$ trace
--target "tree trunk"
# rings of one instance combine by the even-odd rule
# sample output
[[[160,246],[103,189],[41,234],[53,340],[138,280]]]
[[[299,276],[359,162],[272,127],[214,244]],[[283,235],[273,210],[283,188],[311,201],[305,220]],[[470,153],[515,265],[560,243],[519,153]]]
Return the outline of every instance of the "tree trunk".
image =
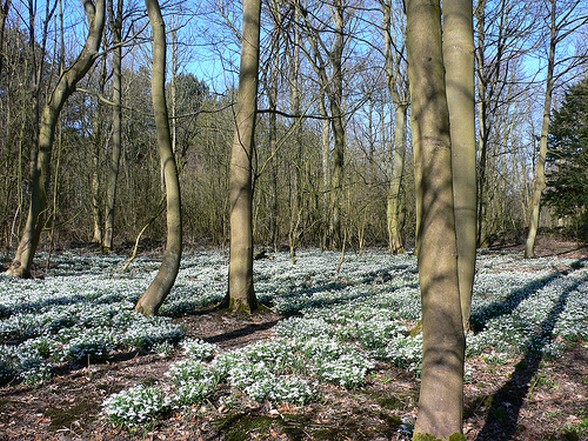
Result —
[[[231,153],[230,174],[230,244],[229,285],[224,304],[232,310],[254,311],[258,306],[253,283],[253,243],[252,210],[253,193],[252,182],[252,161],[254,146],[254,133],[257,109],[257,97],[261,4],[260,0],[243,0],[243,29],[239,87],[236,114],[236,129]]]
[[[407,105],[395,105],[395,119],[394,148],[392,172],[387,200],[387,221],[388,227],[389,249],[390,253],[395,254],[399,254],[404,252],[401,230],[400,213],[400,196],[404,166],[404,159],[406,150],[407,130]]]
[[[557,40],[556,4],[557,0],[551,0],[550,23],[550,39],[545,94],[542,123],[539,154],[536,161],[536,167],[534,181],[534,189],[531,201],[530,212],[530,221],[527,239],[525,249],[525,258],[531,258],[535,257],[534,247],[539,224],[542,194],[546,186],[545,163],[547,153],[551,103],[553,94],[554,84],[555,53]]]
[[[407,141],[407,116],[408,102],[406,78],[401,73],[400,63],[403,57],[394,50],[397,42],[393,42],[392,35],[393,30],[392,1],[382,1],[385,50],[385,66],[388,90],[395,109],[394,150],[390,167],[391,178],[387,198],[387,220],[389,251],[393,254],[404,253],[404,247],[401,232],[401,207],[400,200]]]
[[[319,108],[322,119],[321,124],[321,175],[322,179],[321,184],[321,217],[323,230],[321,236],[321,249],[324,250],[328,248],[328,240],[330,219],[329,212],[330,178],[330,124],[325,103],[325,94],[319,99]]]
[[[476,250],[476,211],[477,207],[475,123],[473,15],[472,0],[443,0],[443,53],[446,70],[446,89],[450,121],[450,130],[452,154],[454,205],[458,252],[458,270],[463,326],[468,330],[471,307],[471,301],[475,272]]]
[[[302,169],[303,165],[302,160],[302,147],[303,143],[302,138],[302,126],[299,120],[292,121],[293,130],[293,162],[294,166],[291,170],[292,194],[290,200],[289,241],[291,260],[294,265],[297,260],[296,255],[300,233],[299,231],[302,213]],[[300,59],[300,48],[301,40],[299,28],[295,26],[294,35],[294,47],[291,62],[290,75],[290,82],[291,86],[290,93],[291,108],[292,114],[297,115],[301,113]],[[293,12],[298,16],[298,9]]]
[[[170,129],[165,91],[166,47],[165,26],[158,0],[145,0],[153,34],[153,62],[152,85],[152,97],[157,134],[158,149],[165,182],[167,214],[166,218],[167,230],[167,240],[163,260],[155,279],[139,299],[134,309],[148,316],[156,314],[173,286],[179,269],[182,250],[182,228],[180,186],[174,155],[172,150]]]
[[[25,229],[21,238],[14,258],[8,271],[10,275],[20,277],[30,277],[30,273],[34,256],[45,220],[45,214],[47,207],[48,190],[50,182],[50,161],[56,126],[58,122],[60,113],[66,101],[75,90],[77,83],[83,78],[94,62],[98,54],[102,38],[105,18],[105,0],[96,0],[95,4],[87,0],[83,3],[90,23],[90,30],[84,48],[72,66],[62,74],[43,111],[38,139],[38,147],[32,175],[30,204]]]
[[[93,121],[94,131],[93,138],[94,144],[94,148],[92,160],[92,181],[91,183],[92,197],[93,237],[92,242],[99,245],[102,245],[103,236],[102,209],[103,198],[101,196],[102,185],[101,184],[101,162],[104,139],[103,130],[103,109],[99,102],[96,109],[96,116]],[[107,58],[103,57],[100,71],[99,84],[99,91],[101,95],[104,95],[105,88],[107,80]]]
[[[108,178],[106,192],[106,214],[103,244],[102,248],[104,253],[111,253],[113,245],[116,198],[122,142],[122,48],[122,30],[123,0],[118,0],[116,16],[114,14],[113,0],[108,0],[111,19],[111,27],[113,34],[113,43],[115,47],[113,55],[113,89],[112,100],[114,104],[113,113],[112,140],[112,148],[108,171]]]
[[[275,2],[270,2],[270,7],[272,8],[271,15],[273,19],[273,31],[271,35],[271,53],[269,62],[268,83],[266,86],[268,102],[270,111],[268,122],[268,138],[270,150],[270,155],[274,155],[274,165],[271,172],[272,180],[272,195],[270,217],[270,226],[272,237],[272,245],[276,251],[279,247],[280,222],[279,215],[279,197],[280,181],[284,179],[279,177],[280,157],[277,147],[277,136],[278,126],[276,110],[279,90],[278,80],[280,70],[279,61],[280,39],[281,33],[282,21],[279,4]]]
[[[331,211],[330,238],[332,247],[342,247],[343,234],[342,207],[344,190],[343,184],[345,149],[346,149],[345,125],[343,113],[343,74],[344,24],[344,8],[342,0],[337,0],[332,9],[335,32],[335,39],[332,50],[328,53],[333,70],[332,85],[329,89],[329,96],[334,143],[333,158],[333,172],[331,178]]]
[[[487,167],[488,148],[490,133],[490,128],[488,118],[488,105],[487,68],[485,59],[486,41],[486,0],[479,0],[476,6],[477,32],[477,67],[478,89],[478,111],[479,137],[478,141],[479,159],[479,170],[477,182],[477,225],[476,242],[477,246],[485,246],[486,242],[484,226],[485,210],[486,171]]]
[[[423,360],[419,407],[415,429],[415,441],[425,433],[444,439],[462,431],[464,340],[461,312],[457,265],[457,250],[452,182],[451,147],[442,50],[440,1],[430,0],[409,0],[407,4],[407,39],[410,87],[412,104],[412,128],[414,148],[420,167],[416,184],[417,199],[420,203],[420,219],[417,234],[419,278],[422,302],[423,342]]]
[[[3,0],[0,6],[0,79],[2,76],[4,64],[4,58],[5,54],[4,47],[5,34],[6,24],[6,19],[8,15],[9,9],[10,11],[11,0]]]

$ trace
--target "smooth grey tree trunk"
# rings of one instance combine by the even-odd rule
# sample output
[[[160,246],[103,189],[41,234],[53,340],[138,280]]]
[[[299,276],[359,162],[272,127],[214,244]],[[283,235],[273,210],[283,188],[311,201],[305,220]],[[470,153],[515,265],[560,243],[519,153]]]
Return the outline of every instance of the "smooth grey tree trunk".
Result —
[[[412,131],[415,154],[420,169],[417,174],[416,193],[420,206],[417,236],[419,279],[422,303],[423,345],[422,377],[414,439],[428,439],[423,435],[428,434],[443,439],[462,432],[464,348],[465,343],[462,322],[458,278],[456,229],[455,231],[449,116],[446,95],[442,47],[440,0],[408,0],[407,5],[407,41],[412,112]]]
[[[475,121],[473,15],[472,0],[443,0],[443,52],[446,75],[446,89],[450,121],[455,219],[458,251],[458,269],[462,316],[464,329],[468,329],[471,310],[471,301],[475,274],[477,225],[476,220],[477,197]]]
[[[182,250],[182,225],[180,187],[174,154],[172,149],[171,138],[165,90],[166,56],[166,47],[165,24],[161,13],[160,6],[157,0],[145,0],[153,34],[153,61],[152,84],[152,98],[156,124],[158,149],[164,178],[166,197],[166,215],[167,237],[163,260],[155,279],[139,299],[134,309],[148,316],[156,314],[173,286],[179,269]]]
[[[257,108],[257,97],[259,58],[261,0],[243,0],[243,27],[241,59],[239,81],[239,92],[236,113],[236,127],[231,154],[229,191],[230,207],[230,252],[228,293],[223,304],[231,310],[251,312],[258,308],[258,302],[254,292],[253,277],[253,231],[252,208],[253,199],[252,176],[252,163],[254,148],[254,136]]]
[[[393,22],[392,13],[393,6],[390,0],[384,0],[382,4],[383,10],[385,54],[385,64],[388,89],[393,103],[395,116],[393,154],[390,169],[391,175],[387,198],[387,212],[388,246],[390,253],[397,254],[405,252],[402,238],[400,217],[402,208],[401,199],[401,191],[407,145],[407,134],[408,94],[406,80],[401,73],[400,64],[402,57],[397,54],[395,48],[398,42],[393,42],[392,35]]]

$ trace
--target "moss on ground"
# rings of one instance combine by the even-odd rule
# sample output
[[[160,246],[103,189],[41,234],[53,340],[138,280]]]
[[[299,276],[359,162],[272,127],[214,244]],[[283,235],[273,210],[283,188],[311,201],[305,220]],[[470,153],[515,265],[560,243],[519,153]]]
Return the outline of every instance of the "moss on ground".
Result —
[[[51,418],[50,429],[55,431],[61,429],[69,427],[76,421],[80,422],[81,424],[88,425],[94,418],[95,420],[96,408],[100,406],[96,402],[89,400],[81,400],[69,407],[50,408],[45,411],[47,417]]]

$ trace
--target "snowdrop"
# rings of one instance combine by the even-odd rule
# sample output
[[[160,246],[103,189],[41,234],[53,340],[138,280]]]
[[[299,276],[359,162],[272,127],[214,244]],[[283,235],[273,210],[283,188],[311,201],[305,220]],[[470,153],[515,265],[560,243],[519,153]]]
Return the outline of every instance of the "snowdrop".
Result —
[[[339,273],[335,271],[340,254],[301,249],[297,265],[293,265],[287,253],[276,253],[273,259],[255,261],[256,294],[280,313],[295,315],[279,322],[274,328],[279,338],[226,352],[201,340],[185,340],[180,344],[186,360],[170,368],[168,388],[142,388],[123,393],[108,403],[115,421],[148,421],[164,409],[195,404],[213,395],[219,384],[259,401],[304,403],[318,398],[319,383],[330,383],[344,387],[360,387],[376,359],[392,363],[419,375],[422,352],[422,335],[410,336],[408,331],[420,320],[420,298],[416,257],[411,255],[393,256],[377,249],[361,255],[348,254]],[[185,256],[175,285],[160,311],[164,316],[149,319],[132,311],[134,303],[155,276],[159,262],[143,257],[136,259],[125,274],[120,273],[125,257],[75,254],[54,255],[48,277],[42,280],[19,280],[0,275],[0,383],[16,378],[33,383],[46,380],[58,364],[106,358],[120,350],[157,350],[180,343],[185,332],[171,319],[219,302],[226,292],[227,254],[212,251]],[[532,350],[552,359],[561,355],[566,342],[588,338],[588,263],[548,258],[522,260],[520,255],[505,253],[481,253],[478,257],[472,320],[474,331],[467,336],[467,356],[484,356],[492,363]],[[572,271],[561,273],[561,268],[574,266]]]
[[[187,339],[182,341],[180,345],[183,351],[184,355],[191,359],[204,361],[211,360],[216,352],[220,349],[218,346],[214,344],[208,343],[200,339]]]
[[[103,403],[103,408],[104,412],[113,423],[126,427],[133,428],[143,424],[152,422],[159,416],[173,408],[173,399],[160,387],[139,385],[122,391],[107,398]]]

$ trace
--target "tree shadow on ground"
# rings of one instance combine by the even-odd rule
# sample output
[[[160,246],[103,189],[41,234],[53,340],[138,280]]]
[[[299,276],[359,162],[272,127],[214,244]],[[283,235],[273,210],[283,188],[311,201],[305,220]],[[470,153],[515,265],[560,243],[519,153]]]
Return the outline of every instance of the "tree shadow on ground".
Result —
[[[385,284],[396,278],[415,277],[416,269],[406,264],[396,266],[368,272],[354,279],[348,280],[344,279],[332,282],[310,286],[298,286],[287,292],[268,299],[267,306],[274,307],[280,300],[293,299],[281,305],[279,313],[286,317],[301,315],[302,310],[307,309],[327,308],[352,302],[357,300],[370,298],[379,294],[370,287]],[[353,287],[361,288],[339,296],[325,296],[324,293],[335,292],[340,292]],[[397,287],[392,287],[386,291],[395,291]]]
[[[516,366],[511,378],[492,396],[491,406],[488,412],[485,424],[474,441],[509,441],[515,435],[520,412],[531,386],[532,381],[539,369],[543,358],[543,351],[553,339],[553,332],[559,316],[564,311],[570,295],[577,289],[579,285],[585,282],[586,278],[577,281],[561,294],[541,326],[529,341],[525,356]],[[560,276],[552,275],[546,278],[553,280]]]
[[[218,335],[206,338],[205,341],[210,343],[221,344],[233,340],[240,338],[273,328],[280,320],[273,320],[268,322],[256,324],[250,324],[246,326],[239,329],[234,330]]]
[[[472,314],[470,323],[472,331],[476,334],[482,331],[487,323],[491,320],[511,313],[525,300],[549,284],[567,275],[572,271],[582,268],[586,259],[580,259],[575,261],[570,265],[571,269],[558,272],[553,272],[542,278],[532,281],[520,288],[516,289],[510,293],[506,299],[492,303],[476,310]]]

